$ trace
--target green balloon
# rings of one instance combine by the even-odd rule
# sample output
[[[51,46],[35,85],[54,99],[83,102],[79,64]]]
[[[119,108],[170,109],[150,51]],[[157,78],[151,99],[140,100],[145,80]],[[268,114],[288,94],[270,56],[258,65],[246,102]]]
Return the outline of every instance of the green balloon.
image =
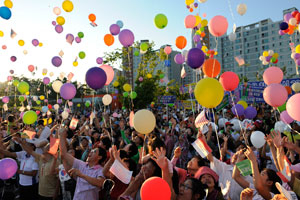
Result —
[[[79,57],[80,59],[84,59],[86,56],[85,52],[81,51],[80,53],[79,51]]]
[[[170,107],[173,107],[175,105],[171,103],[167,105]]]
[[[271,60],[272,63],[275,63],[276,62],[276,58],[272,57]]]
[[[79,38],[83,38],[84,37],[84,33],[83,32],[79,32],[78,35]]]
[[[134,54],[134,56],[139,56],[139,51],[135,51]]]
[[[23,118],[23,122],[28,125],[30,125],[36,122],[37,118],[37,116],[36,112],[32,111],[28,111],[24,113]]]
[[[123,92],[123,96],[126,97],[128,97],[129,93],[128,95],[128,92]]]
[[[282,106],[278,107],[278,109],[281,113],[282,112],[286,110],[286,104],[285,102]]]
[[[148,44],[144,42],[145,43],[141,43],[140,48],[142,51],[148,51],[146,50],[150,47],[149,46]]]
[[[159,75],[161,80],[162,79],[164,78],[164,74],[161,74]]]
[[[130,98],[133,99],[135,99],[137,97],[137,93],[134,91],[133,90],[130,94]]]
[[[124,110],[127,108],[124,106],[121,108]]]
[[[91,103],[90,101],[86,101],[85,104],[86,107],[89,107]]]
[[[202,32],[206,29],[203,27],[201,27],[200,30]]]
[[[25,100],[24,96],[19,96],[19,101],[21,102],[25,101]]]
[[[166,27],[168,23],[168,21],[167,17],[163,14],[157,14],[154,19],[154,23],[157,28],[162,29]]]
[[[29,91],[29,84],[26,82],[23,81],[19,83],[17,87],[18,91],[23,94],[24,94]]]
[[[39,105],[41,104],[41,101],[40,100],[36,100],[36,104]]]
[[[17,87],[19,83],[19,81],[18,80],[14,80],[13,83],[14,86]]]

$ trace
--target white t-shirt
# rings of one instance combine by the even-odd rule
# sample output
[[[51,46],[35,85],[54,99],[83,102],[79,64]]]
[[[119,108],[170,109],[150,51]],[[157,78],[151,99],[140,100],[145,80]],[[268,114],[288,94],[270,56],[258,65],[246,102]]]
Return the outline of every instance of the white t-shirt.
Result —
[[[251,182],[249,188],[254,190],[253,196],[253,200],[264,200],[264,198],[260,195],[259,194],[252,183]],[[273,199],[274,195],[271,191],[270,193]]]
[[[47,126],[46,125],[40,135],[39,139],[47,139],[51,134],[51,129]]]
[[[20,170],[23,171],[30,171],[39,170],[38,164],[35,162],[35,158],[33,156],[29,155],[24,151],[20,151],[22,152],[16,152],[17,158],[19,162],[20,160]],[[38,172],[36,176],[29,176],[21,174],[20,175],[19,183],[23,186],[30,186],[34,184],[38,183]]]

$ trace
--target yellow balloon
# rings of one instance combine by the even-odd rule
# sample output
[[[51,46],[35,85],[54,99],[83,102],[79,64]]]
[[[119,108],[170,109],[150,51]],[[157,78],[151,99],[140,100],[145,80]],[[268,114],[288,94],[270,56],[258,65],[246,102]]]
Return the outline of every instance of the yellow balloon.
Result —
[[[193,0],[185,0],[185,4],[189,6],[190,5],[195,1]]]
[[[209,49],[205,46],[201,46],[203,47],[201,48],[203,52],[207,52],[208,50]]]
[[[243,106],[245,110],[248,106],[247,102],[246,102],[242,100],[240,100],[240,102],[239,100],[237,104],[239,104]]]
[[[24,46],[25,42],[23,40],[19,40],[18,43],[20,46]]]
[[[81,105],[79,104],[77,104],[77,107],[81,107]]]
[[[40,100],[44,100],[45,98],[46,97],[42,95],[38,98],[40,98]]]
[[[65,24],[65,20],[64,17],[60,16],[59,15],[56,19],[57,23],[60,25],[64,25]]]
[[[26,91],[25,95],[29,95],[31,93],[27,92]]]
[[[71,12],[72,11],[74,7],[72,2],[69,0],[65,0],[62,4],[62,8],[67,12]]]
[[[9,8],[12,8],[13,7],[13,3],[9,0],[5,0],[4,3],[5,6]]]
[[[43,119],[44,123],[44,126],[48,125],[47,124],[47,119]]]
[[[78,62],[76,61],[74,61],[73,64],[74,67],[78,66]]]
[[[130,85],[126,83],[126,84],[123,85],[123,87],[124,91],[128,92],[131,91],[131,85]]]
[[[296,53],[300,53],[300,44],[296,46],[295,51]]]
[[[151,79],[152,78],[152,74],[148,74],[146,75],[148,79]]]
[[[196,21],[196,26],[200,24],[202,19],[201,18],[199,15],[195,15]]]
[[[119,85],[119,83],[120,82],[117,81],[113,82],[113,86],[116,87],[120,86]]]
[[[204,20],[201,21],[201,27],[203,27],[207,26],[208,22],[205,18]]]
[[[51,117],[50,119],[49,117],[48,124],[51,124],[53,122]]]
[[[0,31],[0,37],[3,37],[4,35],[3,31]]]
[[[222,86],[219,81],[213,78],[205,78],[201,80],[197,83],[197,84],[194,91],[195,97],[199,104],[206,108],[214,108],[218,106],[222,101],[224,94],[224,90]]]
[[[273,57],[277,59],[279,56],[279,54],[278,53],[274,53],[273,56]]]
[[[268,55],[268,51],[264,51],[263,54],[264,57],[267,57]]]
[[[148,134],[154,130],[156,124],[156,120],[154,115],[151,111],[144,109],[142,110],[140,110],[134,114],[133,123],[133,125],[135,129],[138,133],[144,134]]]
[[[39,47],[42,47],[43,45],[44,44],[40,42],[39,45]]]

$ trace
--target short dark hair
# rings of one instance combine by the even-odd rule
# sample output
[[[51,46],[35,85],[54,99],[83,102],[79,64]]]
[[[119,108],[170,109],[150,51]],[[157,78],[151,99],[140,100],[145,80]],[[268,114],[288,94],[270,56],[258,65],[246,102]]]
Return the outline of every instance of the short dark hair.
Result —
[[[122,160],[126,163],[128,163],[129,167],[129,171],[132,171],[133,173],[133,177],[135,177],[137,173],[137,165],[135,161],[130,158],[125,158]]]
[[[277,188],[275,184],[276,184],[276,182],[280,183],[280,184],[282,183],[281,179],[274,170],[266,168],[263,170],[266,171],[268,178],[268,180],[273,182],[271,188],[271,192],[275,194],[280,194],[280,193]]]
[[[109,149],[111,146],[111,141],[109,137],[107,136],[101,136],[100,138],[100,142],[101,140],[104,146],[105,144],[105,150],[109,150]]]
[[[165,143],[159,138],[157,137],[153,137],[155,138],[150,139],[148,145],[151,146],[153,152],[154,151],[155,151],[156,148],[160,149],[161,147],[165,149],[166,149]]]
[[[38,120],[38,125],[44,125],[44,121],[45,120],[42,119]]]
[[[8,117],[8,121],[11,122],[13,122],[15,119],[14,115],[9,115]]]
[[[197,194],[201,195],[200,196],[199,200],[200,199],[203,199],[206,195],[205,189],[207,189],[207,186],[202,184],[201,181],[195,178],[189,178],[186,180],[190,180],[192,183],[192,192],[193,196]]]
[[[128,154],[129,158],[133,157],[134,156],[138,153],[138,149],[135,143],[131,143],[129,147]]]
[[[100,166],[104,161],[106,161],[107,157],[107,155],[106,150],[100,147],[98,147],[98,155],[102,157],[99,161]]]

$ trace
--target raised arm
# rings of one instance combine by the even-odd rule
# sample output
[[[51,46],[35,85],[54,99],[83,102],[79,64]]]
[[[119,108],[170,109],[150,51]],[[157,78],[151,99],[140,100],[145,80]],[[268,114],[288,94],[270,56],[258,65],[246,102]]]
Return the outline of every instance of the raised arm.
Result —
[[[39,154],[34,151],[33,150],[31,147],[29,147],[25,141],[25,140],[20,139],[22,138],[14,138],[20,145],[21,143],[21,145],[23,149],[24,150],[28,153],[34,157],[35,157],[36,160],[39,160],[41,156],[41,154]]]
[[[241,175],[239,170],[235,164],[232,175],[232,177],[243,189],[244,187],[244,189],[249,187],[250,186],[249,182],[244,179]],[[242,150],[237,153],[237,159],[236,163],[241,162],[245,157],[243,152]]]
[[[66,161],[69,166],[73,166],[74,160],[75,159],[71,154],[67,153],[67,145],[66,147],[67,143],[66,138],[67,136],[66,129],[60,129],[59,131],[60,143],[59,145],[62,159]]]

